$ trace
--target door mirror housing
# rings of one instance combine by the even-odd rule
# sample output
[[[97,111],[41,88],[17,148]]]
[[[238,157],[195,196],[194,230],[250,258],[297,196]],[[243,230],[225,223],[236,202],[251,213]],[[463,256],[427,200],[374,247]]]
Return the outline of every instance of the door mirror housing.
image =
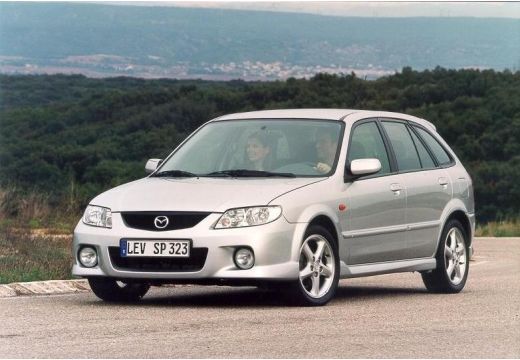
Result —
[[[148,160],[145,166],[145,170],[146,174],[150,174],[154,172],[160,164],[162,161],[162,159],[158,159],[154,158]]]
[[[354,180],[362,176],[374,174],[380,171],[382,166],[379,159],[373,158],[368,158],[364,159],[357,159],[352,161],[348,167],[344,177],[346,181],[350,180]]]

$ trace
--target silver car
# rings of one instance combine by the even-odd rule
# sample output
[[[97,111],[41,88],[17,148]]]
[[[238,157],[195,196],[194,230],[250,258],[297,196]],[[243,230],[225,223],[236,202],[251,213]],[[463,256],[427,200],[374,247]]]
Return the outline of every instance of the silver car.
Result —
[[[116,187],[92,199],[74,232],[73,250],[74,258],[73,275],[87,278],[94,293],[105,301],[132,301],[141,298],[150,287],[170,283],[183,283],[266,286],[274,289],[291,301],[305,305],[324,305],[334,296],[339,279],[400,272],[420,272],[428,291],[454,293],[462,290],[466,282],[475,224],[473,189],[471,178],[459,160],[429,121],[399,113],[337,109],[296,109],[249,112],[223,116],[209,121],[194,132],[165,159],[150,159],[146,165],[147,177]]]

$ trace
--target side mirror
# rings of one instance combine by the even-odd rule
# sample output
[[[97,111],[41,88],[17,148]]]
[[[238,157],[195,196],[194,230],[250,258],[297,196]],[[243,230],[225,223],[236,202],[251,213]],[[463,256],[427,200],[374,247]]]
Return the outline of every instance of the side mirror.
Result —
[[[375,174],[381,170],[381,164],[379,160],[375,158],[368,158],[366,159],[357,159],[352,161],[345,175],[345,180],[353,180],[359,177],[367,175]]]
[[[146,164],[145,167],[145,172],[146,174],[150,174],[154,172],[160,164],[162,161],[162,159],[149,159]]]

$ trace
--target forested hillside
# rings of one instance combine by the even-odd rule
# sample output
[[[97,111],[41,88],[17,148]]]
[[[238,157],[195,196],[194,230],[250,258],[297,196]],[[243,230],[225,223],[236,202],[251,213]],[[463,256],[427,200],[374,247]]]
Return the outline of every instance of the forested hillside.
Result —
[[[96,194],[115,185],[144,176],[144,164],[147,158],[165,156],[186,136],[200,124],[220,114],[258,109],[321,107],[357,108],[404,112],[426,118],[436,125],[440,133],[451,145],[471,173],[475,185],[478,219],[482,221],[519,217],[520,211],[520,73],[466,70],[448,70],[440,68],[430,71],[418,72],[406,67],[399,73],[370,82],[351,75],[336,76],[319,74],[308,80],[289,79],[282,82],[219,82],[156,80],[143,80],[132,78],[92,79],[81,76],[0,76],[0,187],[47,192],[54,206],[66,202],[78,212]]]

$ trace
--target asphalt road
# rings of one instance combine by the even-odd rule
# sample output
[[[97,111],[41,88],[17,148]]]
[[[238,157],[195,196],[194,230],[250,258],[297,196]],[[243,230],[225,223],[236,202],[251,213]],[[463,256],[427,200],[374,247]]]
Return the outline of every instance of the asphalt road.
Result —
[[[103,303],[90,293],[69,295],[0,298],[0,357],[108,358],[131,357],[230,357],[235,358],[264,357],[347,358],[428,357],[443,358],[520,357],[520,238],[487,239],[475,241],[476,255],[470,266],[469,278],[464,292],[454,295],[437,295],[427,293],[418,274],[397,274],[341,281],[337,296],[328,306],[317,308],[285,307],[274,293],[248,288],[210,287],[159,288],[152,290],[139,304],[117,305]]]

